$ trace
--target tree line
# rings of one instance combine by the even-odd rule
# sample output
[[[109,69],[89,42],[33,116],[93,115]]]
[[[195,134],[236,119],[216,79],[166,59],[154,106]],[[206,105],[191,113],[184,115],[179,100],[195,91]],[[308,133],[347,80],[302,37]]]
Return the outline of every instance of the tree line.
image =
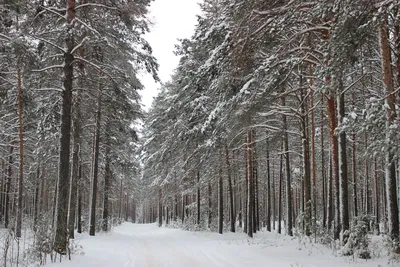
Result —
[[[138,92],[143,88],[138,76],[142,71],[149,72],[157,80],[157,65],[150,46],[142,36],[149,31],[149,22],[146,17],[151,0],[138,1],[72,0],[41,0],[35,1],[13,0],[2,0],[0,4],[0,156],[1,163],[0,178],[0,221],[18,241],[25,230],[34,232],[36,238],[32,246],[38,249],[41,262],[52,250],[62,254],[67,254],[70,239],[74,239],[74,228],[79,232],[86,231],[93,235],[100,230],[108,231],[113,222],[130,218],[135,221],[136,202],[139,195],[136,185],[140,172],[136,154],[138,142],[136,121],[144,116]]]
[[[160,226],[173,222],[191,229],[207,228],[222,233],[226,230],[233,232],[239,229],[251,237],[263,227],[290,235],[297,234],[315,237],[315,241],[325,243],[337,240],[343,246],[352,243],[354,250],[360,243],[358,233],[362,232],[364,237],[372,232],[386,234],[394,252],[399,253],[399,156],[398,114],[400,71],[400,5],[398,1],[330,0],[309,1],[291,0],[283,1],[204,0],[201,5],[201,15],[192,38],[181,40],[176,53],[182,57],[169,83],[164,84],[145,119],[141,152],[143,178],[140,186],[152,197],[143,198],[141,218],[142,222],[158,222]],[[359,256],[367,258],[371,256],[366,253]]]

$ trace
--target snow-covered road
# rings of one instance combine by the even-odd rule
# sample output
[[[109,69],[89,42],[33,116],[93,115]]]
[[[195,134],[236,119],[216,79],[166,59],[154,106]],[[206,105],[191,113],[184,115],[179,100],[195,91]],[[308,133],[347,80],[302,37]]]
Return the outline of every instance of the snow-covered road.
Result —
[[[99,267],[211,267],[294,267],[316,267],[349,266],[378,267],[378,262],[368,262],[362,261],[352,262],[347,259],[333,256],[331,251],[327,249],[314,247],[310,245],[300,245],[297,241],[279,237],[275,234],[265,233],[250,241],[244,234],[233,234],[229,233],[221,235],[215,233],[193,232],[164,228],[158,228],[155,224],[143,225],[124,223],[122,226],[115,228],[111,234],[102,234],[95,237],[84,235],[78,236],[77,243],[83,246],[86,255],[73,255],[73,261],[64,260],[60,263],[51,264],[48,266]]]

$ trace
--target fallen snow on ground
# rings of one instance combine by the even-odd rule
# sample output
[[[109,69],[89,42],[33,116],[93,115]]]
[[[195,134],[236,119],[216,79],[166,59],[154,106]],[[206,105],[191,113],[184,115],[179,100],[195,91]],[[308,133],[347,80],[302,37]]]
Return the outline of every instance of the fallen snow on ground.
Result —
[[[109,234],[100,234],[92,238],[86,234],[77,236],[76,242],[83,247],[85,255],[72,255],[72,261],[65,259],[60,263],[49,264],[46,266],[60,267],[64,266],[83,267],[181,267],[240,267],[343,267],[350,266],[364,267],[397,266],[388,264],[386,259],[363,260],[346,257],[335,257],[333,251],[321,245],[314,245],[307,242],[299,242],[298,239],[271,233],[262,232],[253,239],[249,239],[244,233],[227,233],[223,235],[209,232],[189,232],[175,229],[159,228],[154,224],[144,225],[124,223]]]

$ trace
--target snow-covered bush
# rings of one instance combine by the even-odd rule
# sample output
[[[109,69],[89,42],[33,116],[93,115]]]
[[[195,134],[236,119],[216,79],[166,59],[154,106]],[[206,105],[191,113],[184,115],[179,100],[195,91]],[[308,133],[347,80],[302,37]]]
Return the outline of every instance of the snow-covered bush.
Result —
[[[372,220],[371,215],[363,215],[354,218],[350,230],[343,233],[341,233],[345,236],[349,236],[348,237],[347,241],[342,249],[342,254],[346,256],[352,255],[356,255],[360,258],[365,259],[371,259],[371,254],[369,246],[370,242],[368,235],[369,224]]]

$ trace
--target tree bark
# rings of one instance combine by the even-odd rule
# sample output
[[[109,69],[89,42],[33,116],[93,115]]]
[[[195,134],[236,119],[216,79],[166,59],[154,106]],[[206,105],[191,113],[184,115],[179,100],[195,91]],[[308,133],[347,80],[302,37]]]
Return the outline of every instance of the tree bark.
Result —
[[[271,187],[270,182],[271,178],[270,173],[270,158],[269,145],[269,141],[268,137],[266,141],[267,143],[266,153],[267,161],[267,199],[266,224],[267,231],[271,232]]]
[[[252,182],[253,180],[253,233],[255,233],[260,230],[259,226],[260,222],[259,211],[259,197],[258,176],[258,169],[257,154],[256,147],[254,142],[256,133],[255,130],[252,130],[252,152],[253,177]]]
[[[162,227],[162,190],[163,189],[159,188],[159,192],[158,205],[158,227]]]
[[[281,233],[281,229],[282,229],[281,225],[282,215],[282,192],[283,174],[283,141],[281,145],[281,149],[279,172],[279,179],[278,204],[278,227],[277,231],[280,235]]]
[[[231,232],[235,232],[235,220],[236,216],[234,210],[233,194],[234,194],[232,185],[231,168],[229,156],[229,149],[227,145],[225,145],[225,157],[227,169],[228,186],[229,190],[230,210],[230,230]]]
[[[211,226],[212,214],[212,192],[211,183],[209,180],[208,185],[208,228],[212,227]]]
[[[252,131],[248,129],[247,142],[247,159],[248,165],[247,163],[248,183],[247,204],[248,215],[247,217],[248,227],[247,232],[249,237],[253,237],[253,228],[254,224],[253,217],[253,206],[254,194],[253,189],[254,191],[253,178],[253,161],[252,140]]]
[[[379,187],[378,173],[377,164],[377,160],[375,156],[374,158],[374,172],[375,190],[375,226],[376,234],[379,235],[380,233],[380,229],[379,225],[380,221],[380,209],[379,211],[380,206],[379,203],[380,205],[379,198],[380,200]]]
[[[110,148],[111,150],[108,133],[106,138],[107,140],[105,156],[104,183],[104,190],[103,211],[103,220],[102,231],[107,232],[109,228],[108,226],[109,212],[109,198],[111,187],[111,182],[112,176],[111,178],[111,173],[110,160],[111,162],[110,153]]]
[[[335,101],[334,96],[329,96],[328,101],[328,110],[329,128],[331,148],[332,173],[332,178],[335,183],[335,219],[336,225],[334,233],[334,238],[339,239],[340,230],[338,226],[340,220],[339,217],[340,213],[339,212],[339,184],[338,161],[338,145],[337,138],[335,134],[336,124],[337,126],[335,110],[336,112]],[[330,197],[333,198],[333,193]],[[333,182],[331,188],[333,189]],[[334,219],[332,217],[327,219]]]
[[[218,231],[221,235],[223,232],[223,218],[224,220],[223,213],[223,179],[222,170],[222,166],[220,166],[219,169],[219,174],[218,193]],[[220,165],[222,165],[221,162]]]
[[[78,183],[79,187],[78,192],[78,201],[77,224],[77,231],[78,233],[82,233],[82,193],[83,189],[82,188],[83,186],[81,180],[82,182],[82,165],[79,165],[78,176]]]
[[[321,142],[321,167],[322,187],[322,196],[323,216],[322,223],[324,228],[326,227],[327,217],[327,196],[326,198],[327,192],[326,177],[325,166],[325,162],[324,137],[324,128],[325,122],[323,109],[321,107],[321,138],[320,136]],[[321,99],[321,106],[325,105],[323,104],[324,96],[322,96]]]
[[[301,124],[302,138],[303,160],[303,167],[304,177],[303,175],[304,192],[305,216],[304,214],[305,232],[307,236],[311,236],[311,227],[312,221],[311,223],[312,213],[311,193],[310,166],[310,157],[308,136],[307,129],[307,118],[306,97],[304,93],[304,89],[300,89],[301,99],[302,100],[301,105]],[[302,86],[302,77],[300,77],[300,86]],[[286,150],[286,143],[285,148]]]
[[[317,183],[316,179],[317,175],[316,152],[316,143],[315,139],[316,135],[315,128],[315,122],[314,99],[314,95],[315,93],[313,87],[313,68],[311,64],[309,65],[310,83],[310,94],[311,116],[311,171],[312,187],[313,209],[314,219],[313,223],[316,224],[317,214],[317,202],[318,204],[317,197]]]
[[[248,189],[249,179],[248,164],[249,166],[248,157],[248,153],[247,149],[248,149],[247,145],[246,145],[244,152],[245,170],[245,177],[243,189],[244,196],[243,199],[243,217],[244,229],[244,233],[248,233]],[[246,135],[245,143],[247,144],[247,140],[247,136]]]
[[[60,138],[59,161],[58,189],[57,204],[56,234],[54,241],[54,250],[61,254],[66,254],[68,242],[68,231],[67,218],[68,214],[69,174],[70,143],[71,127],[72,90],[73,84],[73,65],[74,57],[72,53],[74,46],[73,22],[75,18],[75,14],[76,0],[67,0],[67,31],[65,40],[67,49],[64,54],[64,88],[62,96],[62,106]]]
[[[394,90],[393,77],[391,65],[391,53],[389,41],[388,19],[385,11],[382,19],[380,29],[381,60],[383,81],[386,89],[386,103],[389,108],[387,116],[388,117],[387,126],[387,141],[393,140],[391,126],[393,124],[396,117],[395,101]],[[385,172],[387,205],[388,220],[389,234],[392,240],[397,241],[399,240],[399,212],[397,200],[396,172],[395,165],[395,156],[388,143],[389,147],[386,154],[386,168]]]
[[[94,236],[96,231],[96,210],[97,194],[98,178],[99,164],[100,142],[100,136],[101,120],[102,112],[101,107],[102,109],[102,93],[100,88],[98,99],[98,103],[96,119],[96,127],[95,144],[94,161],[93,170],[92,193],[91,197],[90,218],[89,235]]]
[[[0,224],[2,221],[4,220],[2,220],[5,213],[5,203],[6,193],[5,195],[6,187],[6,176],[7,178],[6,172],[5,161],[3,158],[1,161],[1,183],[0,202]]]
[[[196,194],[197,202],[197,224],[200,225],[201,217],[201,204],[200,187],[200,170],[198,170],[196,171],[197,183],[197,196]]]
[[[37,228],[39,212],[39,207],[40,189],[40,163],[38,163],[36,174],[35,187],[34,207],[34,211],[33,218],[34,219],[33,228],[34,232],[36,232]]]
[[[74,116],[73,127],[73,145],[72,166],[71,185],[70,189],[69,212],[68,226],[69,230],[69,237],[73,239],[74,237],[76,205],[78,196],[77,195],[77,186],[79,171],[80,152],[81,142],[81,133],[82,129],[81,122],[81,96],[82,98],[81,90],[78,90],[75,98],[75,102],[73,107],[75,112]],[[79,79],[81,88],[83,86],[83,78],[85,70],[83,62],[78,64],[79,70],[81,76]],[[84,58],[85,50],[83,45],[79,50],[80,57]]]
[[[340,184],[340,216],[341,214],[340,222],[343,239],[343,246],[347,241],[348,236],[345,234],[348,229],[349,231],[349,222],[348,199],[348,172],[347,159],[346,132],[342,130],[339,134],[339,148]],[[338,82],[339,86],[338,88],[339,92],[338,96],[339,108],[338,115],[339,113],[339,121],[342,125],[345,115],[345,94],[343,90],[343,83],[340,77]]]
[[[24,143],[23,138],[23,104],[22,95],[21,72],[21,62],[19,58],[18,63],[18,110],[19,132],[19,168],[18,191],[18,202],[17,207],[16,230],[16,237],[19,238],[21,237],[22,225],[22,213],[23,205],[22,207],[23,193],[23,180],[24,176],[23,169],[24,164],[23,163],[24,156],[23,151],[23,147]]]
[[[289,147],[289,140],[288,131],[287,118],[285,114],[283,114],[282,117],[283,122],[284,140],[285,159],[286,175],[286,207],[287,225],[287,229],[286,233],[290,236],[294,235],[293,234],[293,229],[292,231],[293,226],[292,221],[293,223],[292,216],[292,201],[291,180],[290,160]],[[283,108],[285,105],[286,107],[286,100],[284,96],[282,96],[281,100]]]

